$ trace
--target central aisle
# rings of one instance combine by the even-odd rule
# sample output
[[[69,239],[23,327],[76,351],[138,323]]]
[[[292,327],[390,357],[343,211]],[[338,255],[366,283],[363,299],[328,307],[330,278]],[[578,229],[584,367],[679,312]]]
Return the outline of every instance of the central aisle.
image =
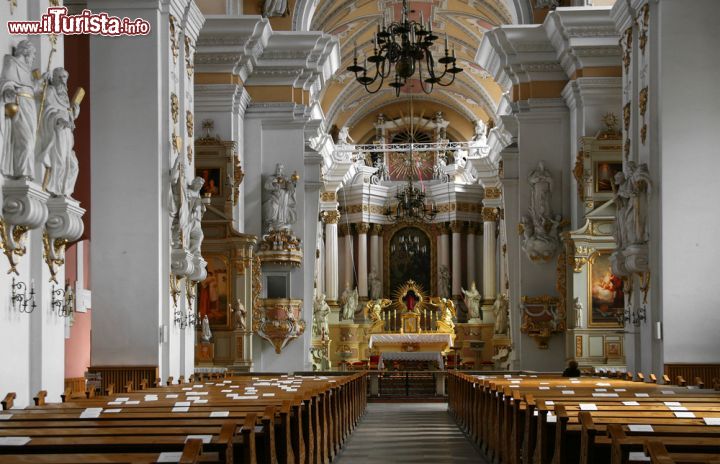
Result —
[[[369,403],[366,414],[348,440],[339,458],[336,462],[340,464],[381,463],[415,463],[426,462],[435,464],[450,463],[485,463],[448,414],[446,403],[409,403]]]

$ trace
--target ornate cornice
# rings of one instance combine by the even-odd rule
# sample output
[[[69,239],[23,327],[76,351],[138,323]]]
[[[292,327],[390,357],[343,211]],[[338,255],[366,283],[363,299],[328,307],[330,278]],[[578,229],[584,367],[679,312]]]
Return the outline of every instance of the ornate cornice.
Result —
[[[482,218],[484,222],[495,222],[498,220],[499,216],[499,210],[498,208],[490,207],[484,207],[482,210]]]
[[[335,210],[330,210],[332,211],[322,211],[321,214],[321,220],[326,224],[337,224],[340,218],[340,214],[339,212]]]

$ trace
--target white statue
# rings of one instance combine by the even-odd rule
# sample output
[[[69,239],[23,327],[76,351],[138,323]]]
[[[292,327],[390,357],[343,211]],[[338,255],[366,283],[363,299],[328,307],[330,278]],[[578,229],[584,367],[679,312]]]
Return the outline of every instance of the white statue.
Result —
[[[581,302],[579,297],[575,297],[574,300],[575,322],[575,328],[583,328],[583,319],[582,321],[583,313],[583,306]]]
[[[329,306],[326,301],[326,297],[324,293],[318,292],[316,289],[316,296],[313,303],[313,324],[312,328],[313,332],[313,337],[322,338],[323,334],[328,334],[329,330],[328,319],[331,311]]]
[[[445,172],[445,168],[447,164],[445,157],[438,155],[436,162],[433,168],[433,178],[439,180],[444,183],[449,181],[449,175]]]
[[[370,183],[373,184],[378,184],[382,181],[389,180],[389,174],[386,166],[384,162],[382,157],[378,157],[378,158],[375,162],[374,166],[376,169],[375,173],[371,176]]]
[[[647,164],[637,165],[634,161],[629,161],[625,164],[623,172],[616,173],[614,181],[616,186],[614,198],[616,209],[616,225],[615,230],[616,250],[611,256],[611,262],[613,273],[619,276],[626,276],[636,272],[643,273],[648,271],[648,256],[647,243],[649,239],[647,220],[649,209],[649,200],[652,184]]]
[[[39,140],[40,158],[47,170],[45,187],[48,192],[56,196],[71,196],[73,192],[78,173],[78,162],[73,148],[74,144],[73,132],[75,127],[75,120],[79,115],[79,105],[70,101],[67,87],[68,73],[63,67],[58,67],[53,70],[52,79],[46,89],[43,109],[40,122],[40,136]]]
[[[201,324],[202,328],[202,337],[203,342],[210,342],[210,341],[212,337],[212,332],[211,332],[209,320],[207,315],[206,313],[203,317]]]
[[[349,143],[353,143],[354,144],[355,142],[349,134],[349,127],[347,126],[343,126],[340,130],[338,136],[338,145],[345,145]]]
[[[494,303],[493,308],[494,318],[495,316],[494,334],[501,335],[507,335],[508,329],[508,311],[509,305],[507,296],[503,294],[498,294]]]
[[[287,0],[265,0],[263,6],[263,17],[281,17],[286,15],[288,7]]]
[[[186,235],[188,228],[189,216],[187,204],[187,187],[184,172],[185,167],[182,156],[177,156],[170,172],[171,193],[169,209],[171,220],[172,247],[176,249],[184,249],[187,239]]]
[[[439,142],[443,141],[447,139],[446,129],[449,123],[445,120],[442,111],[437,111],[434,116],[433,119],[436,125],[435,130],[435,142]]]
[[[550,206],[550,202],[553,186],[553,181],[550,173],[545,167],[543,162],[541,161],[536,169],[531,172],[528,178],[531,192],[531,200],[530,211],[531,217],[536,228],[543,227],[546,218],[551,217]]]
[[[553,186],[553,181],[549,171],[545,168],[544,163],[540,162],[537,168],[530,173],[527,180],[530,185],[531,195],[529,214],[522,217],[520,222],[522,227],[523,235],[522,249],[532,261],[549,261],[555,254],[560,247],[559,234],[559,229],[561,221],[561,216],[552,214],[550,203]]]
[[[27,40],[21,40],[15,48],[13,55],[4,55],[2,72],[0,76],[0,100],[3,104],[3,110],[0,114],[0,170],[5,176],[13,178],[25,178],[33,180],[35,176],[34,169],[38,118],[36,96],[43,80],[35,80],[33,76],[32,67],[36,54],[36,50],[33,44]],[[43,78],[48,78],[44,73]]]
[[[373,269],[368,276],[368,281],[370,285],[370,299],[376,300],[382,298],[382,282],[379,277],[375,269]]]
[[[439,269],[438,284],[438,295],[442,298],[450,298],[450,273],[447,265],[441,265]]]
[[[296,203],[295,192],[297,179],[295,175],[289,178],[283,174],[284,167],[283,164],[277,163],[275,174],[267,179],[264,184],[264,190],[266,191],[267,197],[263,205],[264,219],[265,231],[269,231],[289,230],[296,221]]]
[[[472,140],[476,142],[480,145],[487,145],[487,126],[482,119],[475,120],[474,134]]]
[[[481,300],[481,296],[478,290],[477,290],[475,282],[472,282],[469,290],[461,289],[462,292],[465,296],[465,302],[467,306],[468,310],[468,314],[469,322],[476,322],[482,319],[480,310]]]
[[[495,363],[496,369],[508,370],[510,366],[511,362],[510,357],[510,348],[503,346],[498,349],[498,353],[491,358]]]
[[[234,325],[236,330],[247,331],[246,322],[246,310],[244,305],[239,298],[237,301],[237,308],[233,311]]]
[[[202,228],[202,218],[206,210],[206,207],[201,198],[200,192],[204,184],[204,179],[200,177],[195,177],[186,191],[188,208],[188,228],[187,232],[188,244],[188,250],[198,257],[202,256],[200,250],[204,235]]]
[[[355,288],[347,294],[343,308],[341,316],[341,320],[353,320],[358,306],[358,292],[357,288]]]

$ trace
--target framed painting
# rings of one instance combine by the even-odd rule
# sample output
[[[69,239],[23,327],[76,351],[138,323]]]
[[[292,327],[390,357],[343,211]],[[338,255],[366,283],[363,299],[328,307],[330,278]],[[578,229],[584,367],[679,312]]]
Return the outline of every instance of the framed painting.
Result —
[[[614,178],[617,173],[622,171],[622,162],[608,161],[596,161],[594,168],[594,181],[595,179],[594,189],[595,193],[613,193]]]
[[[207,278],[198,284],[198,311],[201,317],[207,315],[211,325],[229,327],[230,319],[230,314],[228,306],[231,292],[230,287],[230,277],[228,265],[225,257],[214,255],[204,256],[207,261]]]
[[[611,250],[604,250],[595,253],[588,262],[588,298],[590,302],[588,326],[593,327],[622,327],[622,323],[618,321],[618,316],[624,312],[624,300],[623,281],[612,273],[610,261]]]
[[[223,194],[223,175],[222,168],[206,167],[196,168],[196,176],[201,178],[205,181],[200,193],[204,196],[209,193],[213,197],[217,197]]]

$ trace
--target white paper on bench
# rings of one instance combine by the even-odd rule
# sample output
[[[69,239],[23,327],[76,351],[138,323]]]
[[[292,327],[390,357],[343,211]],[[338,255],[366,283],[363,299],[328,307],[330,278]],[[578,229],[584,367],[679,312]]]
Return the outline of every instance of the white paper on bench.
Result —
[[[208,394],[208,392],[187,392],[186,395],[195,396],[207,396]]]
[[[547,405],[551,405],[551,406],[555,404],[553,400],[547,400],[549,401],[545,401],[546,406]]]
[[[171,411],[172,412],[174,413],[187,412],[189,411],[189,407],[185,406],[183,407],[173,407]]]
[[[592,396],[595,397],[618,397],[620,396],[616,393],[592,393]]]
[[[229,411],[214,411],[210,413],[210,417],[212,418],[223,417],[229,417]]]
[[[192,388],[203,388],[203,385],[193,385]]]
[[[246,400],[254,400],[258,399],[258,397],[257,395],[253,396],[242,396],[238,395],[233,398],[233,399]]]
[[[681,403],[679,402],[664,402],[664,405],[669,406],[681,406]]]
[[[106,409],[102,412],[105,413],[118,413],[122,411],[122,409],[118,408],[114,409]]]
[[[654,431],[652,426],[648,424],[630,424],[629,423],[628,428],[631,432],[652,432]]]
[[[562,394],[565,395],[573,395],[575,394],[574,390],[562,390]]]
[[[224,389],[226,390],[221,390],[222,393],[230,393],[233,391],[229,389]]]
[[[649,394],[647,393],[635,393],[635,396],[638,397],[649,397]]]
[[[582,411],[597,411],[598,409],[597,405],[596,404],[584,403],[580,403],[579,406]]]
[[[675,391],[671,390],[662,390],[661,393],[666,395],[670,395],[675,394]]]
[[[204,404],[208,403],[208,400],[206,399],[197,399],[193,402],[196,404]]]
[[[263,393],[262,396],[265,397],[274,397],[275,395],[275,393]]]
[[[117,398],[113,401],[118,402],[123,402],[128,401],[131,399],[128,397],[119,397],[121,398]]]
[[[80,418],[98,418],[102,412],[103,408],[87,408],[81,413]]]
[[[193,389],[189,387],[186,387],[181,389],[184,391],[190,391]]]
[[[540,386],[539,388],[538,386],[539,390],[549,390],[550,388],[551,387],[544,386]]]
[[[261,425],[256,425],[255,428],[255,433],[262,433],[263,431],[263,426]]]
[[[162,452],[157,459],[157,463],[179,463],[182,456],[182,452]]]
[[[640,403],[635,401],[623,401],[622,403],[626,406],[640,406]]]
[[[625,392],[628,390],[624,389],[614,389],[615,392]]]
[[[547,422],[550,423],[556,423],[557,421],[557,416],[550,414],[548,414],[547,417]]]
[[[186,438],[185,442],[186,442],[191,439],[201,439],[203,443],[203,444],[207,444],[211,442],[212,440],[213,435],[188,435]]]
[[[158,397],[156,396],[146,396],[144,399],[144,400],[149,402],[150,401],[158,401]]]
[[[132,400],[134,401],[128,401],[124,403],[127,405],[139,405],[140,403],[140,401],[136,400]]]
[[[225,384],[228,384],[233,382],[230,380],[226,380],[222,382]]]
[[[120,401],[111,401],[113,402],[108,402],[107,405],[121,405],[124,403]]]
[[[0,420],[9,420],[12,416],[12,414],[0,414]]]
[[[179,402],[176,402],[174,406],[177,407],[186,407],[191,405],[192,404],[188,401],[183,401]]]
[[[597,388],[593,390],[596,392],[607,392],[607,389],[603,388]]]
[[[668,406],[668,408],[672,411],[686,411],[688,410],[687,407],[679,406]]]
[[[0,437],[0,446],[21,446],[25,445],[31,441],[30,437]]]
[[[609,386],[612,384],[608,383],[600,382],[595,384],[598,386]]]
[[[709,417],[705,417],[704,420],[706,424],[707,425],[720,426],[720,417],[715,417],[711,418]]]
[[[694,418],[696,417],[694,413],[692,412],[676,412],[674,413],[677,418]]]
[[[178,395],[176,394],[168,394],[167,393],[166,398],[170,399],[171,398],[178,398]]]
[[[635,451],[637,452],[630,452],[629,455],[629,460],[632,461],[644,461],[651,462],[651,460],[644,452],[640,451]]]

